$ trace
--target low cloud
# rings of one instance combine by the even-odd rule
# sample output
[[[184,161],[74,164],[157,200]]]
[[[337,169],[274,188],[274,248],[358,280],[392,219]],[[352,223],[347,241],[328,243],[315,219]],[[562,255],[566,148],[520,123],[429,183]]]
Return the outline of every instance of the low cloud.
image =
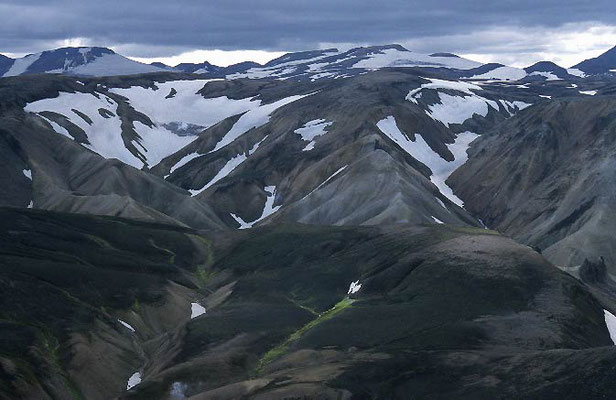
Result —
[[[398,0],[379,2],[364,0],[295,0],[283,2],[276,0],[210,0],[206,2],[179,0],[172,2],[136,0],[108,1],[34,0],[0,1],[0,15],[7,16],[0,25],[0,51],[17,55],[75,43],[113,47],[129,56],[145,59],[166,58],[183,54],[194,55],[196,50],[224,50],[227,55],[240,50],[259,50],[271,55],[281,52],[311,49],[334,43],[357,44],[381,44],[397,42],[417,51],[451,51],[496,61],[522,64],[543,55],[557,57],[563,64],[573,63],[572,53],[594,54],[614,45],[612,20],[616,10],[616,2],[604,0],[590,2],[543,0],[504,0],[496,2],[489,0],[466,2],[451,0],[416,1]],[[573,45],[565,44],[565,38],[570,38]]]

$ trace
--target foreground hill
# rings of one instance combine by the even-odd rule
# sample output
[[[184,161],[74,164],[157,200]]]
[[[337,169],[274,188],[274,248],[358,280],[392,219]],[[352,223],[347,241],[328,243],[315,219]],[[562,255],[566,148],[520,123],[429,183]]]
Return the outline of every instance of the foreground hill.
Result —
[[[196,398],[276,398],[300,396],[311,398],[407,398],[410,392],[420,398],[454,398],[599,399],[616,388],[610,372],[616,356],[601,307],[577,280],[561,272],[529,248],[486,230],[439,226],[339,227],[284,225],[222,235],[204,235],[188,229],[120,219],[13,209],[0,209],[0,314],[0,393],[7,398]]]

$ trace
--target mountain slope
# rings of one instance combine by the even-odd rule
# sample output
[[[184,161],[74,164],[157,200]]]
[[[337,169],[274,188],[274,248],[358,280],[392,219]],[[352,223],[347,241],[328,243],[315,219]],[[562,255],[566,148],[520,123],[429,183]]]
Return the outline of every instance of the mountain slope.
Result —
[[[4,156],[5,172],[3,194],[0,198],[3,205],[41,208],[75,212],[122,216],[170,223],[189,224],[198,228],[219,229],[225,226],[206,204],[200,203],[187,192],[159,178],[116,160],[105,159],[79,143],[65,130],[66,136],[58,134],[53,128],[61,126],[52,122],[54,118],[62,123],[81,141],[86,133],[74,124],[70,124],[56,115],[47,115],[53,119],[48,120],[23,112],[22,105],[44,93],[54,96],[63,91],[79,90],[84,87],[72,78],[58,76],[34,77],[21,77],[0,81],[0,109],[4,110],[0,114],[0,151]],[[18,82],[19,91],[13,90],[12,82]],[[79,118],[90,118],[82,113]]]
[[[106,48],[94,47],[66,47],[29,55],[14,61],[10,68],[0,75],[5,77],[28,74],[45,73],[58,73],[85,76],[104,76],[137,74],[164,71],[164,69],[130,60]],[[2,68],[0,63],[0,73]]]
[[[552,62],[546,61],[540,61],[524,69],[529,76],[529,78],[536,79],[544,79],[548,81],[558,80],[563,79],[568,79],[572,77],[567,70],[563,68]]]
[[[458,78],[462,76],[472,77],[467,72],[484,66],[482,64],[447,53],[435,53],[430,55],[412,52],[399,45],[386,45],[383,46],[359,47],[343,52],[334,48],[330,49],[291,53],[269,62],[265,66],[252,68],[244,72],[226,75],[227,79],[249,78],[254,79],[266,78],[310,80],[315,81],[323,79],[337,79],[361,74],[366,72],[388,68],[411,68],[423,71],[449,74],[450,78]],[[526,74],[523,70],[499,65],[500,68],[487,68],[482,75],[474,78],[481,79],[515,80],[523,78]]]
[[[579,266],[586,258],[593,259],[604,257],[610,271],[616,271],[616,259],[613,234],[616,222],[611,211],[616,185],[613,172],[616,153],[613,137],[616,104],[610,96],[585,96],[585,98],[556,100],[535,105],[505,122],[473,144],[469,152],[469,161],[453,174],[449,182],[464,201],[467,209],[481,218],[488,226],[508,234],[523,242],[539,247],[550,260],[563,267]]]
[[[582,71],[588,74],[602,74],[612,72],[612,70],[616,69],[616,47],[615,47],[595,58],[585,60],[578,64],[573,67]]]

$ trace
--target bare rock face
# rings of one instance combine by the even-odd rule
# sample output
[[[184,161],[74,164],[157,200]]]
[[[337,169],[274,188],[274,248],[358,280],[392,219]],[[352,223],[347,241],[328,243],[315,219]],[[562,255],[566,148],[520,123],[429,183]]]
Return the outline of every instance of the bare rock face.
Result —
[[[616,177],[613,173],[616,163],[616,146],[613,133],[616,128],[616,101],[610,96],[588,96],[584,98],[550,101],[526,109],[483,136],[471,145],[468,162],[455,172],[448,181],[464,201],[466,209],[483,220],[490,227],[508,234],[520,241],[541,248],[544,255],[557,265],[565,267],[579,266],[586,259],[603,256],[608,270],[614,273],[616,266],[615,240],[616,218],[611,209],[616,200]]]
[[[607,269],[604,258],[601,257],[597,260],[593,261],[586,259],[584,261],[580,267],[579,271],[579,275],[581,280],[592,284],[601,283],[605,283],[608,277],[607,274]]]

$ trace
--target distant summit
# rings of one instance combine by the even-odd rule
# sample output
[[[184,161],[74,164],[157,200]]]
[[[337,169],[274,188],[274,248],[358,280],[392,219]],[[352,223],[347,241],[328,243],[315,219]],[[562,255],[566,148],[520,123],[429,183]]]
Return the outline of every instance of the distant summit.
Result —
[[[613,72],[616,72],[616,47],[613,48],[602,54],[596,58],[588,59],[578,64],[573,67],[582,71],[588,74],[601,74]]]

